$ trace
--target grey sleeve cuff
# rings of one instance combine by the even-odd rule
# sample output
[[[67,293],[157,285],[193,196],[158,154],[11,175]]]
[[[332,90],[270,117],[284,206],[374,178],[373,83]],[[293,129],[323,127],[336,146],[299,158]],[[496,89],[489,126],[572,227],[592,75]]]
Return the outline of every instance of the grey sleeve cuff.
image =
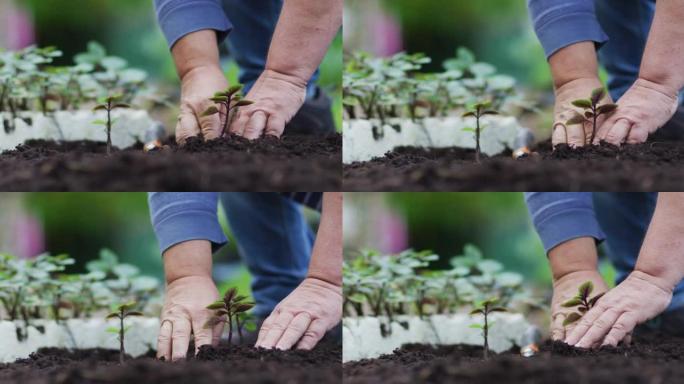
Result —
[[[155,0],[154,3],[158,22],[168,42],[170,48],[181,38],[190,33],[202,30],[215,30],[217,33],[217,38],[219,43],[223,42],[233,27],[218,0]]]

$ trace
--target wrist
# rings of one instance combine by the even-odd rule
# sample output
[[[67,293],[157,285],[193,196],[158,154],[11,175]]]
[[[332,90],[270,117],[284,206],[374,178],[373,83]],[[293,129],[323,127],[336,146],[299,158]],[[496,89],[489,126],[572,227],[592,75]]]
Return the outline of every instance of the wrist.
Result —
[[[598,80],[598,61],[596,55],[595,46],[594,42],[586,41],[570,45],[559,50],[549,58],[549,63],[554,84],[555,89],[562,87],[574,81]]]
[[[206,240],[189,240],[177,244],[164,251],[163,258],[166,284],[169,284],[180,279],[190,277],[198,277],[211,278],[212,270],[212,266],[211,243]]]
[[[331,282],[311,275],[307,275],[305,281],[322,289],[328,290],[337,293],[341,295],[342,284],[336,284]]]
[[[304,77],[295,73],[290,73],[287,71],[278,70],[273,68],[267,63],[266,67],[261,76],[272,79],[284,82],[294,86],[295,87],[301,89],[306,89],[308,82],[308,78],[304,78]]]
[[[549,262],[554,282],[557,281],[569,275],[579,272],[598,272],[598,257],[594,238],[588,237],[580,237],[563,242],[550,250],[548,254]]]
[[[648,75],[644,75],[640,74],[633,86],[657,92],[661,94],[674,101],[677,101],[678,97],[679,87],[673,86],[671,82],[665,79],[660,79],[656,77],[649,77]]]
[[[671,295],[677,283],[678,282],[672,282],[665,278],[654,273],[642,270],[640,270],[638,266],[629,274],[628,279],[637,280],[645,282],[658,288]]]
[[[336,287],[342,287],[342,275],[333,271],[321,270],[323,269],[310,268],[310,269],[307,275],[307,278],[313,279],[327,283],[332,285]]]

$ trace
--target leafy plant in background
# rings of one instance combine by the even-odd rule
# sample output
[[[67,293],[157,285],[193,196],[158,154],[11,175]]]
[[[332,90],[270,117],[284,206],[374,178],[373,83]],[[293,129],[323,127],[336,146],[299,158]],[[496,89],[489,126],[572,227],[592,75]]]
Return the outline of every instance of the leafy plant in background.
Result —
[[[485,360],[489,358],[489,349],[488,338],[489,332],[493,324],[489,317],[492,313],[499,312],[507,312],[508,310],[504,307],[498,305],[498,298],[491,298],[486,300],[475,303],[474,308],[470,313],[471,316],[479,314],[483,316],[483,323],[481,324],[476,323],[469,326],[472,328],[481,329],[483,337],[483,356]]]
[[[216,104],[207,108],[202,114],[202,116],[208,116],[216,114],[219,114],[224,121],[220,137],[224,136],[228,128],[236,115],[238,108],[252,104],[253,104],[253,101],[246,100],[241,93],[243,86],[241,85],[235,85],[215,94],[209,99]]]
[[[99,119],[92,122],[93,124],[104,125],[107,136],[107,155],[111,155],[111,148],[112,144],[111,139],[111,130],[115,120],[112,119],[111,112],[116,109],[126,109],[131,108],[131,105],[122,102],[122,95],[114,95],[99,100],[101,102],[93,108],[93,111],[99,111],[101,110],[106,111],[106,120]]]
[[[124,363],[125,350],[124,343],[125,332],[130,328],[124,326],[124,320],[131,316],[143,316],[143,312],[132,310],[136,305],[135,301],[127,303],[118,305],[113,312],[109,313],[106,317],[106,319],[119,319],[119,327],[111,327],[107,328],[107,332],[118,334],[118,338],[120,343],[120,352],[119,359],[120,365]]]
[[[595,306],[598,301],[605,293],[605,292],[597,294],[593,297],[590,296],[594,288],[592,281],[587,281],[579,286],[577,295],[576,296],[561,304],[562,307],[567,308],[576,308],[577,312],[572,312],[567,314],[563,323],[564,327],[569,325],[581,319],[586,312]]]
[[[476,128],[464,128],[463,131],[473,132],[475,136],[475,140],[476,146],[475,150],[476,152],[476,162],[480,163],[481,150],[480,145],[480,141],[481,131],[485,128],[481,126],[481,117],[488,115],[497,115],[500,113],[492,109],[490,109],[492,105],[490,101],[476,103],[469,108],[469,110],[462,114],[463,117],[474,117],[476,121]]]
[[[247,319],[246,313],[254,307],[254,303],[246,301],[248,297],[238,294],[237,288],[231,288],[227,290],[222,299],[215,302],[206,307],[214,311],[214,315],[206,323],[203,327],[211,329],[218,324],[225,323],[228,325],[228,341],[231,345],[233,330],[233,322],[238,332],[241,344],[243,339],[242,331],[242,327]]]
[[[586,122],[592,122],[592,133],[589,143],[593,143],[597,128],[597,120],[599,116],[613,113],[618,108],[617,104],[610,103],[599,105],[600,101],[607,95],[605,88],[598,88],[593,90],[588,99],[580,99],[572,101],[573,106],[583,109],[583,113],[575,112],[574,116],[569,119],[566,123],[567,125],[582,124]]]

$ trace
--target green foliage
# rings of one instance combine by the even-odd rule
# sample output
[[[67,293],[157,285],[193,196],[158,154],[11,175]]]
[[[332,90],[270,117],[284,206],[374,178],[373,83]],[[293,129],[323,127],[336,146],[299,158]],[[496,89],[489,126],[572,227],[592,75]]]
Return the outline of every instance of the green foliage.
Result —
[[[220,323],[224,323],[228,324],[229,332],[228,343],[232,343],[233,322],[239,334],[240,342],[242,344],[243,337],[242,332],[242,328],[252,329],[255,328],[253,318],[248,312],[254,307],[254,303],[247,301],[247,297],[239,294],[237,288],[229,288],[224,295],[222,299],[208,305],[207,308],[214,311],[214,315],[204,325],[205,328],[212,328]]]
[[[481,150],[480,145],[481,132],[485,128],[481,126],[481,117],[488,115],[497,115],[500,113],[492,108],[492,101],[480,101],[469,106],[466,111],[462,115],[462,117],[473,117],[476,121],[476,128],[464,128],[463,131],[472,131],[474,134],[476,145],[476,162],[480,163]]]
[[[216,114],[220,116],[223,122],[223,126],[220,137],[224,136],[228,128],[234,119],[239,108],[245,106],[253,104],[253,101],[245,100],[241,92],[243,85],[236,85],[227,88],[223,91],[215,93],[209,100],[216,104],[207,108],[202,114],[202,116],[210,116]]]
[[[571,312],[567,314],[563,323],[564,327],[569,325],[581,319],[586,312],[595,306],[598,301],[605,293],[605,292],[597,294],[593,297],[589,297],[593,291],[594,287],[593,283],[591,281],[587,281],[578,287],[578,291],[577,295],[561,304],[562,307],[567,308],[572,308],[576,307],[577,312]]]
[[[471,328],[481,329],[483,337],[483,353],[484,359],[488,359],[489,353],[488,336],[490,330],[494,323],[489,320],[489,316],[493,313],[498,312],[508,312],[508,309],[503,306],[498,305],[500,300],[494,297],[474,303],[474,309],[470,311],[470,315],[481,315],[483,318],[483,324],[471,324]]]
[[[107,155],[111,155],[111,148],[112,144],[111,139],[111,130],[115,120],[111,116],[111,112],[116,109],[127,109],[132,108],[130,104],[123,102],[123,95],[117,94],[101,98],[97,101],[100,103],[94,107],[93,111],[106,111],[106,120],[101,120],[99,119],[92,122],[93,124],[105,126],[105,130],[107,137]]]
[[[600,101],[607,95],[605,88],[598,88],[593,90],[590,96],[586,99],[579,99],[571,102],[572,105],[583,110],[582,114],[576,111],[572,117],[566,121],[566,125],[583,124],[586,122],[592,122],[592,134],[589,142],[593,143],[595,137],[597,126],[597,120],[599,116],[611,114],[617,110],[618,106],[619,105],[610,103],[599,105]]]
[[[105,319],[119,319],[119,327],[109,327],[105,330],[108,332],[117,334],[120,342],[120,364],[123,364],[125,353],[124,340],[125,334],[129,327],[124,326],[124,321],[127,317],[134,316],[144,316],[142,312],[134,310],[132,309],[136,307],[137,303],[133,301],[121,304],[115,306],[114,311],[108,314]]]

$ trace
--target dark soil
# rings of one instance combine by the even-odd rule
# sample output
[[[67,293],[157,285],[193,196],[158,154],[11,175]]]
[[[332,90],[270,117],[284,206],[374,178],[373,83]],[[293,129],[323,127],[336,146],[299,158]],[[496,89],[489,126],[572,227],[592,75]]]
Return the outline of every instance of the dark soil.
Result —
[[[214,190],[247,191],[333,191],[341,189],[341,136],[337,134],[326,137],[286,135],[281,139],[266,137],[253,142],[236,136],[205,142],[198,138],[190,139],[184,147],[178,147],[171,141],[165,149],[153,152],[144,152],[141,145],[123,150],[115,150],[111,156],[106,156],[106,146],[100,143],[85,141],[60,143],[40,140],[30,141],[0,155],[0,190],[11,191],[206,191]]]
[[[389,153],[385,157],[343,166],[344,191],[485,191],[494,190],[503,191],[626,191],[682,190],[684,186],[684,142],[649,142],[642,144],[618,147],[607,144],[573,149],[565,145],[558,146],[554,152],[551,148],[551,143],[547,141],[533,148],[533,154],[521,159],[513,159],[510,152],[482,160],[481,164],[476,164],[474,150],[454,148],[443,149],[399,148]]]
[[[449,346],[435,347],[423,345],[409,345],[376,359],[345,363],[343,370],[345,384],[378,383],[466,383],[470,384],[513,383],[595,384],[604,383],[635,384],[639,383],[660,384],[682,382],[684,378],[684,339],[655,336],[648,338],[636,338],[631,346],[593,350],[580,350],[560,342],[546,342],[537,355],[527,358],[520,356],[516,350],[496,355],[485,362],[482,358],[482,348],[467,346]]]
[[[115,350],[92,349],[80,350],[69,350],[50,348],[41,349],[26,359],[20,359],[11,364],[0,364],[0,383],[19,383],[23,384],[46,383],[56,384],[103,383],[181,383],[185,384],[262,383],[342,383],[341,345],[330,342],[320,343],[313,351],[284,351],[256,349],[245,346],[238,346],[214,348],[207,346],[202,347],[196,358],[192,358],[185,362],[170,363],[156,360],[151,352],[149,356],[126,360],[125,365],[118,365],[119,352]]]

